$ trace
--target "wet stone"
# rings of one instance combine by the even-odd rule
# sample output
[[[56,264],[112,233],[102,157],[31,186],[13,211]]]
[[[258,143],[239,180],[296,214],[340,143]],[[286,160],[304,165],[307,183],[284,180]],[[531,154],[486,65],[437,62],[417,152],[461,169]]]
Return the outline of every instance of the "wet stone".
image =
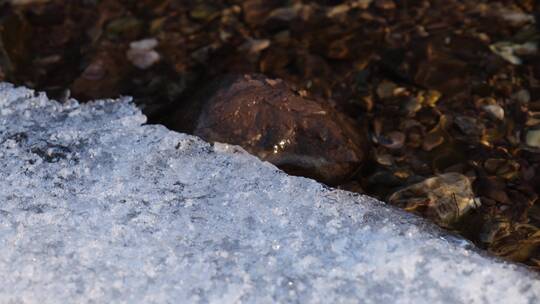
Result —
[[[334,184],[349,178],[359,169],[366,157],[366,147],[365,130],[353,120],[338,112],[325,102],[301,97],[297,94],[281,79],[270,79],[255,74],[253,76],[232,76],[220,83],[204,102],[202,111],[195,125],[194,134],[208,141],[215,142],[224,142],[241,146],[251,153],[274,164],[292,174],[312,177],[329,184]]]
[[[462,217],[473,209],[479,207],[480,203],[478,199],[475,198],[472,190],[471,183],[467,177],[461,174],[455,173],[447,173],[426,179],[423,181],[400,190],[393,194],[389,199],[389,203],[400,207],[406,210],[420,214],[430,219],[439,225],[445,227],[450,227]]]

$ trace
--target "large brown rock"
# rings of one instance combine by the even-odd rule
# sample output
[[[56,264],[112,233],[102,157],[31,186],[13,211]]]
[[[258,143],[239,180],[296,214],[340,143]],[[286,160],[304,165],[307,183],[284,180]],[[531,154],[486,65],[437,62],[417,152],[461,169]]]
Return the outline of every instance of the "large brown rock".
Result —
[[[231,76],[216,84],[206,93],[198,119],[194,123],[194,134],[210,142],[222,142],[239,145],[251,153],[276,165],[291,174],[312,177],[328,184],[336,184],[350,177],[358,170],[368,151],[365,146],[367,142],[363,129],[351,119],[340,113],[324,102],[304,98],[295,93],[290,87],[281,80],[269,79],[261,75]]]

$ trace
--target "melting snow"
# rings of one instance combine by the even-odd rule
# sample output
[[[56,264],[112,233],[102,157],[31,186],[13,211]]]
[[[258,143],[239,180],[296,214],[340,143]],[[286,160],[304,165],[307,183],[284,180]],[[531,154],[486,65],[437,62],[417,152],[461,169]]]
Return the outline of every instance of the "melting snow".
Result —
[[[287,302],[310,303],[539,303],[540,283],[537,276],[521,267],[500,261],[477,252],[465,241],[441,232],[421,219],[386,206],[371,198],[327,188],[309,179],[289,176],[235,147],[221,144],[211,145],[191,136],[170,131],[162,126],[144,125],[145,117],[129,100],[107,100],[81,105],[74,101],[60,104],[30,90],[0,83],[0,303],[123,302],[160,303],[187,302],[210,303],[268,303]]]

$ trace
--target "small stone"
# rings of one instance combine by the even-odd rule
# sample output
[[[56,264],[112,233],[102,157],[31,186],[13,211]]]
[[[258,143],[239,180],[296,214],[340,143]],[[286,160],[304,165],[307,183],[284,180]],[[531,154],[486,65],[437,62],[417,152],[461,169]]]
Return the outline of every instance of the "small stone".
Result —
[[[394,91],[397,87],[398,86],[394,83],[389,81],[382,81],[378,86],[376,92],[378,97],[382,99],[390,98],[390,97],[394,96]]]
[[[378,164],[385,166],[390,166],[394,164],[394,161],[391,155],[382,151],[375,151],[375,160],[376,160]]]
[[[104,98],[111,96],[117,96],[121,93],[120,89],[122,80],[126,77],[131,66],[126,56],[124,49],[113,47],[104,47],[100,49],[88,59],[88,64],[80,75],[73,82],[69,88],[74,97],[87,99]]]
[[[487,112],[490,116],[498,120],[504,120],[504,114],[505,116],[504,110],[502,107],[496,104],[491,104],[493,105],[487,105],[483,106],[483,110]]]
[[[531,130],[527,131],[526,136],[526,144],[531,147],[538,148],[540,148],[540,129],[534,129],[536,130]]]
[[[130,43],[130,47],[131,49],[142,50],[151,50],[155,48],[158,44],[158,43],[157,39],[153,38],[148,38],[150,39],[145,39],[137,41],[132,42]]]
[[[517,27],[529,23],[534,23],[535,21],[535,16],[531,14],[527,14],[519,11],[513,11],[509,9],[501,9],[499,12],[501,18],[508,22],[512,25]]]
[[[146,69],[150,67],[160,60],[160,55],[153,49],[158,45],[158,41],[153,38],[149,39],[145,39],[137,41],[130,43],[130,49],[127,51],[126,55],[128,59],[132,64],[138,68],[142,69]]]
[[[434,90],[430,90],[426,92],[423,92],[422,97],[422,102],[427,106],[431,107],[435,107],[442,95],[439,91]]]
[[[511,42],[503,41],[502,42],[498,42],[489,46],[492,52],[498,55],[507,61],[515,65],[519,65],[522,64],[522,59],[517,55],[529,55],[533,54],[537,52],[538,48],[537,44],[534,42],[526,42],[522,44],[516,44]]]
[[[467,213],[471,210],[478,207],[480,202],[474,196],[470,180],[464,175],[452,172],[439,175],[434,177],[428,178],[421,182],[407,187],[392,194],[389,199],[390,203],[412,212],[420,213],[424,216],[429,218],[442,227],[449,227]]]
[[[212,18],[217,12],[216,9],[210,6],[202,4],[195,6],[190,12],[190,16],[195,19],[203,20],[207,20]]]
[[[342,14],[346,13],[352,9],[352,7],[347,3],[344,3],[337,5],[328,9],[327,14],[326,12],[327,17],[332,18]]]
[[[461,131],[465,134],[469,136],[477,137],[482,135],[485,129],[485,126],[475,118],[467,116],[457,116],[454,120],[455,123]]]
[[[257,26],[263,24],[266,18],[270,12],[272,8],[271,4],[267,1],[263,0],[246,0],[242,2],[242,6],[244,21],[248,24],[252,26]]]
[[[428,133],[425,137],[422,144],[422,149],[426,151],[430,151],[442,144],[444,142],[444,138],[442,135],[437,132],[432,132],[434,133]]]
[[[298,17],[299,13],[302,8],[302,5],[293,5],[295,6],[278,8],[271,11],[267,20],[275,20],[284,21],[288,22],[293,20]]]
[[[257,54],[266,49],[270,46],[271,42],[267,39],[252,39],[247,41],[239,48],[246,51],[252,54]]]
[[[422,103],[420,99],[418,98],[413,97],[409,99],[403,104],[403,111],[410,117],[415,115],[418,111],[422,109]]]
[[[513,160],[501,159],[489,159],[484,162],[484,166],[487,172],[506,179],[511,179],[516,178],[519,174],[520,167],[519,163]]]
[[[518,102],[525,104],[529,103],[529,102],[531,98],[530,94],[528,90],[522,89],[513,94],[511,97]]]
[[[384,10],[391,10],[396,8],[396,5],[394,1],[392,0],[376,0],[375,3],[374,3],[377,8]]]
[[[533,127],[539,125],[540,123],[540,112],[535,112],[529,111],[527,119],[525,123],[525,125],[529,127]]]
[[[98,60],[88,65],[81,75],[84,78],[88,80],[99,80],[106,76],[106,70],[103,62],[104,61]]]
[[[399,149],[403,147],[406,137],[404,133],[397,131],[394,131],[390,132],[385,136],[379,137],[378,142],[383,146],[390,149]]]
[[[369,7],[373,0],[356,0],[354,1],[348,2],[336,5],[331,7],[327,10],[326,15],[327,17],[332,18],[348,12],[353,9],[366,9]]]

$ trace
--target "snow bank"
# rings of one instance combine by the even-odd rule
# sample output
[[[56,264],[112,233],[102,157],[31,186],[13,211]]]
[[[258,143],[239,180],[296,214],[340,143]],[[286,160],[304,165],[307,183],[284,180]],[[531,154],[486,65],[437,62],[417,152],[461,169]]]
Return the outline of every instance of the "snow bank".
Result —
[[[371,198],[326,188],[312,180],[289,176],[235,147],[221,144],[211,145],[191,136],[170,131],[161,126],[143,125],[145,118],[128,100],[110,100],[81,105],[74,101],[61,105],[29,90],[0,83],[0,303],[7,303],[113,303],[170,303],[185,302],[208,303],[274,303],[279,302],[320,303],[539,303],[540,281],[536,275],[520,267],[479,254],[465,241],[445,234],[420,219],[388,207]]]

